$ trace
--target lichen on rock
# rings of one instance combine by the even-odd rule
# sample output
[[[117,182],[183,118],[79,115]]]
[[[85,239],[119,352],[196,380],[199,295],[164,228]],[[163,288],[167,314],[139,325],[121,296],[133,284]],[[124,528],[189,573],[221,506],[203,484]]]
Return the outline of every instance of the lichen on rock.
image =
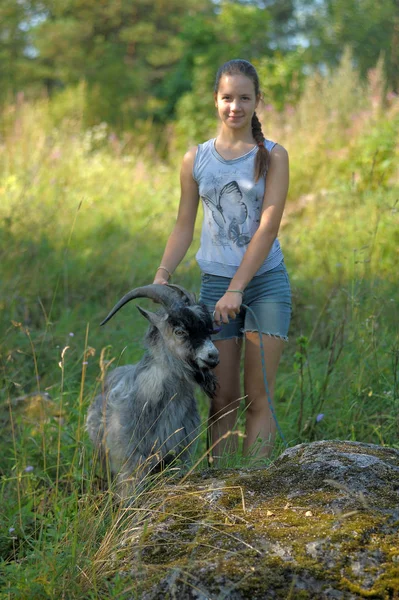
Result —
[[[266,468],[253,470],[210,470],[192,475],[183,482],[164,486],[155,510],[149,511],[145,522],[124,535],[123,546],[131,549],[121,564],[121,574],[136,581],[140,598],[146,600],[227,599],[231,600],[258,599],[345,599],[368,598],[399,599],[399,450],[349,441],[322,441],[290,447],[273,463]]]

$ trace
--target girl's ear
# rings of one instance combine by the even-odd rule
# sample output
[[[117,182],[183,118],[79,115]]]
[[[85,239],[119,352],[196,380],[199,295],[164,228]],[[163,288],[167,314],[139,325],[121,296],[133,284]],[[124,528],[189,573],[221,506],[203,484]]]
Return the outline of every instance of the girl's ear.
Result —
[[[256,101],[255,108],[257,108],[262,99],[262,95],[260,94],[258,94],[256,98]]]
[[[218,106],[217,101],[217,93],[214,93],[214,99],[215,107],[216,107]]]

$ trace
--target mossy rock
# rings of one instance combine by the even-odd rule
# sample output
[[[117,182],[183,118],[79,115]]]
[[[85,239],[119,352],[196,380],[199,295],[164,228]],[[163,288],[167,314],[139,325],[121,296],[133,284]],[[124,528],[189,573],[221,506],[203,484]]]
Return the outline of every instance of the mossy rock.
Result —
[[[366,598],[399,599],[399,451],[391,448],[346,441],[322,441],[287,449],[268,469],[209,471],[191,476],[182,482],[163,487],[156,508],[148,512],[146,520],[124,535],[123,547],[130,550],[121,565],[121,576],[135,579],[137,592],[133,597],[144,600],[201,599],[223,600],[266,599],[347,599]]]

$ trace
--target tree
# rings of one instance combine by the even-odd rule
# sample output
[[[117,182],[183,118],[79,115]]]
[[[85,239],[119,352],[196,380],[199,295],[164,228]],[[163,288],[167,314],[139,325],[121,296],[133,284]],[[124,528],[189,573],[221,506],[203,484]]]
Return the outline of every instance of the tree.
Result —
[[[355,62],[362,76],[366,76],[369,69],[374,68],[381,54],[384,56],[385,68],[388,84],[394,91],[399,92],[399,0],[338,0],[305,0],[301,1],[302,29],[309,43],[307,60],[312,63],[323,63],[329,65],[334,65],[338,64],[344,48],[349,45],[352,49]]]
[[[34,75],[32,71],[32,65],[34,53],[30,32],[30,24],[37,15],[37,10],[34,2],[26,2],[11,0],[2,0],[0,7],[0,102],[4,102],[9,94],[14,94],[22,88],[26,83],[30,84],[34,83]]]
[[[211,9],[210,0],[187,0],[184,4],[177,0],[124,0],[115,1],[107,0],[66,0],[62,3],[46,0],[46,19],[36,27],[32,33],[38,53],[36,63],[46,69],[54,82],[59,82],[63,85],[77,84],[81,79],[86,81],[92,109],[97,117],[112,122],[129,119],[130,121],[147,117],[154,108],[154,90],[182,57],[184,48],[178,37],[186,20],[199,12]]]
[[[272,55],[276,47],[288,49],[290,35],[293,25],[293,0],[242,0],[217,2],[208,0],[149,0],[18,0],[9,18],[21,37],[14,36],[19,45],[15,52],[21,63],[14,62],[10,73],[17,73],[13,86],[6,84],[14,92],[21,85],[37,82],[45,86],[50,95],[58,88],[76,85],[84,79],[90,106],[90,113],[95,121],[102,119],[111,122],[124,124],[149,117],[164,121],[174,116],[177,103],[185,92],[190,91],[193,81],[198,79],[211,86],[216,67],[223,61],[236,56],[241,56],[250,60]],[[12,8],[14,0],[3,0]],[[30,77],[26,78],[26,68],[29,63]],[[0,52],[3,46],[0,35]]]

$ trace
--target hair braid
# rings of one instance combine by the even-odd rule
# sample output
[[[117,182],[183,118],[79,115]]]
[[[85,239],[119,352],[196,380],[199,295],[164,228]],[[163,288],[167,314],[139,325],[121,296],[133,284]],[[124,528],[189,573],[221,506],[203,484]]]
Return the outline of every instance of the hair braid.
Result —
[[[257,181],[262,177],[266,175],[268,167],[269,159],[269,153],[264,144],[265,138],[263,133],[261,124],[255,111],[252,118],[252,133],[255,140],[258,146],[258,150],[255,161],[255,181]]]

